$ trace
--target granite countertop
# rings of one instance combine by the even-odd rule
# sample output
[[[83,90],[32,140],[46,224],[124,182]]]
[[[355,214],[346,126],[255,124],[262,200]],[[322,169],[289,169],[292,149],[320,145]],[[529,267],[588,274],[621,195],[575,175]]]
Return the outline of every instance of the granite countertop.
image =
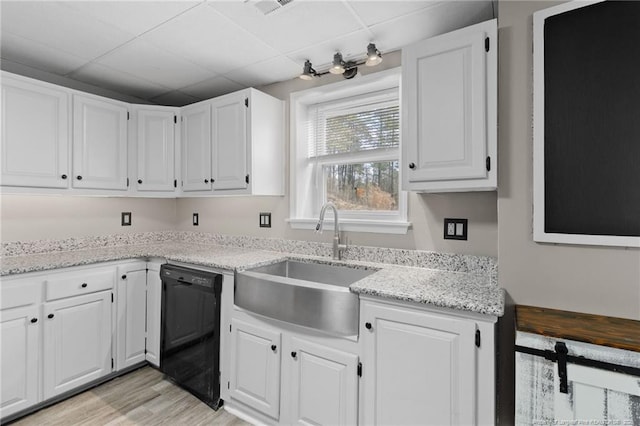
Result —
[[[208,267],[233,271],[264,265],[291,258],[377,269],[376,272],[350,286],[351,291],[360,294],[427,304],[442,307],[497,316],[502,316],[504,312],[504,291],[493,283],[489,276],[485,275],[389,264],[348,260],[336,261],[323,256],[300,255],[283,252],[256,249],[181,242],[161,242],[149,244],[134,244],[128,245],[2,257],[0,275],[4,276],[112,261],[139,258],[163,258],[169,261],[186,263]]]

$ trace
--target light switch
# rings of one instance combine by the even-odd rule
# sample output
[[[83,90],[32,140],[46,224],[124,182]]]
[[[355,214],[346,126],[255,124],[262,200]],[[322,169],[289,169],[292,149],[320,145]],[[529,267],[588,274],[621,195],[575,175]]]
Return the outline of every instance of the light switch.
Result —
[[[131,212],[122,212],[121,215],[121,226],[131,226],[131,222],[132,216]]]
[[[270,228],[271,226],[271,213],[266,212],[263,212],[259,213],[259,226],[261,227]]]
[[[453,218],[444,218],[444,239],[467,240],[468,219]]]
[[[194,226],[198,226],[199,224],[199,214],[197,213],[193,213],[192,220],[193,227]]]

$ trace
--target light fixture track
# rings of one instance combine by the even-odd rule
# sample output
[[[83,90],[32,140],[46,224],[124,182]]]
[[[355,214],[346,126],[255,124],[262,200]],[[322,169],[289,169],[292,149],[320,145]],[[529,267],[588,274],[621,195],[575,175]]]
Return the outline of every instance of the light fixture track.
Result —
[[[380,64],[382,61],[382,55],[374,43],[370,43],[367,47],[367,55],[365,59],[354,61],[344,61],[341,52],[335,52],[331,67],[327,70],[322,72],[317,72],[313,67],[309,59],[305,61],[302,74],[298,77],[304,80],[311,80],[315,77],[319,77],[330,73],[333,74],[340,74],[346,79],[350,79],[357,75],[359,65],[374,66]]]

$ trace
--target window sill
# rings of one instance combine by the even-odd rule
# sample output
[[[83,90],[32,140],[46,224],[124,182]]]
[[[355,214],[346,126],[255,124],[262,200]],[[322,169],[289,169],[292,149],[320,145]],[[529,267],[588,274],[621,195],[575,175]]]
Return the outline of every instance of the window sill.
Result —
[[[389,234],[406,234],[408,230],[411,226],[411,222],[397,221],[363,220],[353,219],[340,219],[340,231],[376,233]],[[317,219],[297,218],[290,218],[286,220],[292,229],[315,230],[318,221]],[[324,230],[333,230],[333,219],[325,219]]]

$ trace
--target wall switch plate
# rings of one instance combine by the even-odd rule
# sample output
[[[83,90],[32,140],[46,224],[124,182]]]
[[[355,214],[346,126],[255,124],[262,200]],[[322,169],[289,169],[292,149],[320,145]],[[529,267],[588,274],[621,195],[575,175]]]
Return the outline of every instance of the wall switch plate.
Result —
[[[264,212],[260,212],[259,215],[259,226],[262,227],[267,228],[271,228],[271,213]]]
[[[444,218],[444,239],[467,240],[468,219],[450,218]]]
[[[132,213],[130,212],[121,212],[121,226],[131,226],[132,218]]]
[[[193,213],[192,220],[193,227],[194,226],[198,226],[199,224],[199,214],[197,213]]]

